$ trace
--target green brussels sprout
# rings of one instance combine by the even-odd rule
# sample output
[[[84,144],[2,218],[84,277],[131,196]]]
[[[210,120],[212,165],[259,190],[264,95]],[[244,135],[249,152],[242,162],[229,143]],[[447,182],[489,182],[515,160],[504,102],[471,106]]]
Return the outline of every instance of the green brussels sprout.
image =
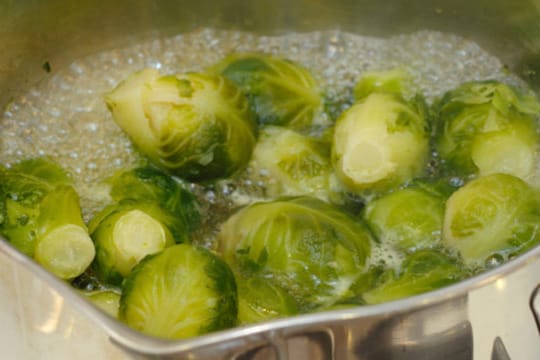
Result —
[[[1,168],[0,173],[2,181],[0,182],[1,210],[0,232],[18,249],[29,256],[34,256],[35,238],[31,228],[39,214],[39,206],[44,197],[58,186],[71,186],[71,180],[67,172],[54,162],[45,158],[24,160],[9,169]]]
[[[156,69],[145,69],[130,76],[106,96],[106,102],[116,122],[130,137],[138,148],[157,165],[168,170],[177,176],[193,181],[204,181],[227,177],[244,168],[247,164],[256,141],[256,123],[246,98],[235,85],[224,77],[214,75],[193,73],[161,77]]]
[[[365,305],[366,302],[362,295],[367,292],[374,289],[387,281],[394,275],[394,268],[392,268],[383,260],[378,261],[380,262],[370,264],[366,272],[359,276],[355,283],[351,286],[352,294],[350,298],[344,300],[342,303],[347,304]]]
[[[394,191],[368,203],[365,209],[364,215],[368,225],[380,242],[392,244],[400,250],[413,251],[421,248],[432,247],[440,242],[441,238],[446,196],[427,184],[423,186],[414,186]]]
[[[93,269],[100,280],[112,285],[121,285],[123,280],[131,271],[135,265],[148,255],[157,253],[177,242],[189,242],[184,224],[181,220],[172,213],[162,208],[155,202],[125,200],[115,204],[108,206],[94,217],[89,224],[90,234],[95,243],[96,253]]]
[[[451,175],[466,177],[478,175],[480,176],[497,173],[505,173],[526,179],[534,173],[538,140],[536,129],[536,115],[540,113],[540,105],[534,95],[521,93],[507,85],[494,81],[466,83],[445,94],[437,105],[438,121],[436,135],[436,147],[445,169]]]
[[[148,255],[156,253],[173,244],[190,241],[190,232],[196,229],[200,222],[199,205],[195,196],[180,182],[159,170],[149,167],[141,167],[133,169],[120,171],[109,180],[111,197],[116,203],[107,207],[93,217],[89,225],[90,234],[95,243],[97,253],[93,267],[100,280],[112,285],[119,286],[135,265]]]
[[[43,200],[39,207],[39,214],[31,231],[35,231],[36,237],[36,244],[34,254],[35,260],[52,273],[63,279],[72,279],[83,273],[93,261],[95,254],[95,249],[82,218],[78,195],[71,186],[62,186],[50,192]]]
[[[188,190],[186,185],[157,169],[149,167],[140,167],[125,171],[121,171],[112,177],[110,195],[114,201],[119,202],[128,199],[139,201],[147,201],[156,202],[161,207],[169,211],[183,221],[186,229],[192,231],[196,229],[200,223],[200,213],[198,200],[192,192]],[[176,236],[184,236],[183,234],[177,233]]]
[[[386,71],[374,71],[363,74],[362,79],[354,86],[354,97],[356,101],[362,100],[374,92],[381,93],[388,93],[401,95],[407,98],[412,87],[409,74],[403,68],[399,68]]]
[[[214,66],[213,71],[230,79],[241,88],[248,98],[252,108],[257,115],[258,123],[264,125],[279,125],[299,129],[307,128],[313,125],[320,125],[316,116],[322,109],[322,98],[317,83],[307,69],[289,60],[264,54],[244,53],[230,55]]]
[[[321,311],[334,310],[358,306],[366,305],[366,302],[362,295],[387,281],[393,275],[393,270],[384,260],[380,260],[377,262],[371,262],[365,271],[359,275],[355,282],[351,286],[349,296],[341,299],[334,303],[328,306],[316,309],[316,311]],[[400,260],[397,257],[396,260]]]
[[[238,324],[247,324],[259,322],[266,320],[298,314],[298,306],[294,298],[282,288],[264,278],[257,276],[245,276],[237,273],[235,276],[238,293]]]
[[[80,293],[85,296],[88,300],[100,309],[109,315],[114,318],[118,318],[118,313],[120,297],[120,293],[114,290],[99,290],[97,291],[81,291]]]
[[[466,262],[475,265],[482,265],[493,256],[507,259],[532,247],[540,241],[539,229],[540,225],[540,201],[537,191],[533,189],[525,182],[519,178],[508,174],[494,174],[477,178],[466,184],[451,195],[446,204],[443,229],[443,242],[448,246],[457,249]]]
[[[375,92],[354,105],[341,115],[335,125],[332,150],[332,161],[337,175],[347,189],[353,192],[361,192],[368,189],[381,191],[398,186],[412,179],[421,175],[425,168],[429,153],[429,136],[428,125],[424,111],[424,102],[418,98],[410,102],[406,101],[400,96],[392,94]]]
[[[331,304],[348,295],[349,287],[364,270],[365,263],[370,254],[371,244],[371,237],[365,226],[337,208],[317,199],[308,197],[285,198],[270,202],[254,204],[242,209],[231,217],[224,223],[218,236],[218,246],[226,262],[237,271],[262,277],[282,288],[296,299],[302,311]]]
[[[268,196],[275,197],[286,195],[310,195],[325,200],[329,198],[330,184],[330,178],[332,171],[329,154],[329,145],[315,139],[285,128],[274,126],[268,126],[261,131],[258,142],[253,152],[251,165],[256,171],[265,173],[269,178],[266,188]]]
[[[4,214],[3,219],[0,223],[0,233],[11,243],[22,252],[32,257],[45,268],[62,279],[72,279],[84,272],[95,256],[95,249],[82,218],[79,198],[72,186],[68,174],[57,164],[47,159],[39,158],[21,162],[10,169],[3,169],[0,196]]]
[[[458,258],[448,255],[443,252],[431,249],[424,249],[411,253],[406,257],[398,270],[391,270],[387,273],[382,275],[382,279],[376,287],[366,292],[362,296],[367,304],[376,304],[400,299],[438,289],[457,282],[465,278],[469,275]]]
[[[178,339],[205,334],[212,331],[224,329],[234,325],[237,317],[237,294],[234,276],[229,267],[218,257],[206,249],[186,244],[180,244],[169,247],[159,254],[149,256],[137,265],[127,279],[120,300],[119,319],[135,329],[147,334],[163,338]]]

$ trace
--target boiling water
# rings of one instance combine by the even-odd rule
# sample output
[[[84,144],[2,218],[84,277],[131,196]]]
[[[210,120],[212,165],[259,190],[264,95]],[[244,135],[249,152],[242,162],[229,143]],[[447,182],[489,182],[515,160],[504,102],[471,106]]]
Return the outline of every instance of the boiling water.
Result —
[[[73,174],[76,189],[80,193],[85,220],[108,201],[107,194],[98,183],[119,169],[136,165],[141,159],[128,139],[116,125],[105,105],[103,94],[113,88],[131,73],[146,67],[158,68],[163,74],[203,70],[231,52],[262,51],[291,59],[305,66],[315,75],[328,99],[334,102],[350,98],[352,87],[365,71],[401,67],[411,73],[418,90],[425,94],[429,101],[465,81],[495,79],[517,86],[525,86],[518,78],[506,72],[500,61],[483,50],[476,44],[454,35],[426,31],[383,39],[355,35],[337,31],[318,32],[271,37],[239,32],[204,29],[170,38],[157,39],[130,47],[96,54],[74,61],[69,67],[61,69],[8,105],[0,123],[0,162],[7,166],[23,159],[40,156],[47,156],[57,161]],[[205,225],[197,235],[198,241],[210,246],[221,221],[227,217],[240,200],[245,203],[261,195],[264,183],[254,182],[244,174],[239,180],[224,182],[209,188],[193,185],[193,189],[201,197],[206,215]],[[388,262],[398,261],[399,257],[387,249],[374,249],[374,259],[384,258]]]

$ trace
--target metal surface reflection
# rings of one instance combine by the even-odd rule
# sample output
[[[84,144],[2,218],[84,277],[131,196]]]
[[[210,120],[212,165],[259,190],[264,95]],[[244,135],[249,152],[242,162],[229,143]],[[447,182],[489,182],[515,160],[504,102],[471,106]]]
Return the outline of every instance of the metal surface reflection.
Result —
[[[44,321],[40,324],[36,324],[36,330],[48,334],[52,333],[56,331],[61,320],[60,318],[62,314],[62,312],[64,301],[62,297],[52,295],[52,305]]]
[[[362,359],[378,359],[382,360],[391,359],[427,359],[431,357],[430,349],[437,349],[437,358],[463,360],[472,359],[473,343],[472,328],[465,310],[467,299],[461,298],[449,302],[405,314],[398,315],[380,322],[366,337],[355,346],[355,353]]]

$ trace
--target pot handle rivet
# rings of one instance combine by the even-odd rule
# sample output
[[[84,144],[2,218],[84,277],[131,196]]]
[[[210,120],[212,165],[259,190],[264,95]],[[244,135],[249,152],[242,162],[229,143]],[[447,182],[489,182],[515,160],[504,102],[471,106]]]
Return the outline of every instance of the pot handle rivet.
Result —
[[[533,291],[530,298],[529,305],[534,317],[539,333],[540,333],[540,284],[536,286],[536,287]]]

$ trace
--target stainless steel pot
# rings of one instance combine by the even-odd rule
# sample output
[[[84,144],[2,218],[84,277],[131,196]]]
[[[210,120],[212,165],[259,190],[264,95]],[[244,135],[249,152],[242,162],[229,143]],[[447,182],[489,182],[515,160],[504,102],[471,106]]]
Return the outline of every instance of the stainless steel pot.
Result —
[[[70,287],[44,271],[4,242],[0,240],[0,317],[2,321],[0,344],[3,359],[64,358],[113,359],[132,358],[191,359],[418,359],[540,359],[540,247],[492,271],[441,290],[392,303],[302,316],[234,329],[184,341],[172,342],[150,338],[135,332],[103,314],[72,291]],[[144,38],[174,34],[202,26],[253,31],[266,34],[336,28],[361,34],[382,36],[425,29],[453,32],[473,40],[504,61],[506,65],[537,90],[540,85],[540,0],[480,0],[473,1],[413,0],[378,1],[374,0],[277,0],[270,2],[230,0],[175,0],[150,1],[138,0],[22,1],[8,0],[0,3],[0,106],[7,104],[12,97],[46,76],[48,71],[67,65],[71,59],[100,50],[137,42]]]

